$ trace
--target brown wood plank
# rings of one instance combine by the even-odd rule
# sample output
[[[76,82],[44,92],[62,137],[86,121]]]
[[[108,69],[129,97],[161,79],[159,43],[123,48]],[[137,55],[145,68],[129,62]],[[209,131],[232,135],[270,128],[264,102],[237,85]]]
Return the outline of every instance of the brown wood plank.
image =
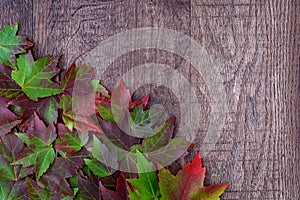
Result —
[[[225,85],[229,110],[221,137],[212,152],[204,158],[204,164],[207,168],[207,185],[229,181],[231,185],[221,199],[300,199],[300,179],[299,90],[299,78],[300,5],[299,0],[239,0],[235,1],[227,0],[149,0],[81,1],[77,0],[53,1],[7,1],[0,1],[1,15],[1,26],[18,21],[20,25],[20,33],[28,35],[35,43],[34,52],[36,56],[63,54],[61,66],[65,66],[70,63],[84,52],[89,51],[102,41],[117,33],[135,28],[151,26],[169,28],[191,36],[205,47],[216,63]],[[187,61],[172,53],[153,49],[143,49],[128,53],[115,61],[105,73],[106,77],[103,81],[111,90],[117,79],[134,66],[150,62],[165,64],[176,69],[197,88],[198,100],[204,104],[200,108],[204,115],[199,121],[201,126],[199,144],[205,135],[209,120],[209,96],[203,78]],[[179,115],[178,101],[172,92],[165,88],[147,85],[137,91],[134,96],[138,97],[148,92],[152,94],[151,104],[159,103],[164,105],[170,114]]]

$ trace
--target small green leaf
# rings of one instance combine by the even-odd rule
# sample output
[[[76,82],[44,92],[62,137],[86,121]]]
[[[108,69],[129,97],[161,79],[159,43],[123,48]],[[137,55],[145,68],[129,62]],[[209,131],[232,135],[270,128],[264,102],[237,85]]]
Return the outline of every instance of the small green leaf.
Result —
[[[84,159],[84,160],[86,164],[92,172],[96,175],[101,178],[101,177],[105,177],[111,175],[111,174],[107,169],[100,165],[101,164],[97,161],[89,159]]]

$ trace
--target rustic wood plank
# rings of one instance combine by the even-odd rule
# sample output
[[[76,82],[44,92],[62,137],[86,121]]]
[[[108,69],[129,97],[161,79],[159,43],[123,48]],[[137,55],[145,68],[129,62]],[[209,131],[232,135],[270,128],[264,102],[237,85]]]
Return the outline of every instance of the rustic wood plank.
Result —
[[[104,40],[116,33],[135,28],[151,26],[173,29],[190,36],[203,45],[217,64],[225,86],[229,110],[224,128],[219,141],[212,152],[204,158],[204,163],[208,170],[206,184],[213,184],[228,181],[232,183],[222,199],[300,199],[300,175],[299,94],[300,88],[299,78],[300,5],[299,0],[234,0],[168,0],[164,1],[154,0],[137,1],[133,0],[97,1],[92,0],[84,1],[75,0],[55,1],[0,1],[1,15],[1,27],[18,21],[20,25],[20,33],[28,35],[35,43],[34,52],[35,56],[63,54],[61,66],[66,66],[84,52],[88,52]],[[203,105],[200,109],[204,116],[199,119],[201,135],[198,139],[200,144],[205,134],[209,120],[209,95],[202,76],[186,61],[173,53],[152,49],[141,49],[124,55],[115,61],[105,73],[106,77],[103,81],[111,90],[117,79],[134,66],[150,62],[165,64],[178,70],[197,90],[198,99]],[[171,115],[179,115],[178,101],[172,92],[166,88],[148,84],[135,92],[135,97],[139,97],[150,91],[152,95],[151,104],[163,104]]]
[[[31,0],[17,1],[3,0],[1,1],[0,2],[1,16],[0,27],[2,28],[7,25],[11,25],[17,22],[19,23],[19,34],[21,35],[25,35],[29,37],[29,39],[34,40],[33,35],[34,26],[33,19],[33,7],[32,9],[33,4]]]

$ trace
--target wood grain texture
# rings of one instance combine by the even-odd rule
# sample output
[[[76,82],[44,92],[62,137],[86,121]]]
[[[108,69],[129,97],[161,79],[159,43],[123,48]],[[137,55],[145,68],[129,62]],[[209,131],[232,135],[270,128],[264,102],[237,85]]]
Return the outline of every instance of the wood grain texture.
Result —
[[[151,26],[168,28],[189,35],[205,47],[216,63],[225,85],[229,110],[221,137],[212,152],[203,159],[208,172],[205,184],[214,184],[228,181],[232,184],[221,199],[278,199],[295,200],[300,199],[300,122],[299,117],[300,67],[300,0],[149,0],[81,1],[77,0],[47,1],[16,1],[2,0],[0,4],[1,12],[1,26],[18,21],[20,25],[20,33],[25,34],[35,42],[34,53],[35,57],[59,54],[64,54],[60,66],[65,67],[84,52],[91,50],[101,42],[114,34],[135,28]],[[205,134],[209,120],[209,94],[202,76],[186,61],[173,53],[152,49],[143,49],[128,53],[117,59],[105,73],[107,78],[102,82],[111,89],[119,78],[133,66],[151,62],[165,64],[178,70],[197,90],[198,100],[202,103],[201,110],[203,117],[199,119],[201,135],[198,139],[200,144]],[[170,114],[179,115],[178,101],[172,92],[166,88],[147,85],[135,92],[135,97],[141,96],[148,92],[152,94],[151,104],[159,103],[164,105]]]

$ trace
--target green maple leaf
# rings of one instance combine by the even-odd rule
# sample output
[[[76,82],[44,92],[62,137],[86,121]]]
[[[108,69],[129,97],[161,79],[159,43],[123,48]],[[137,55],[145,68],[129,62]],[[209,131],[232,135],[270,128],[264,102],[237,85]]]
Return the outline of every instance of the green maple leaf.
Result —
[[[23,150],[19,153],[16,161],[11,164],[16,165],[21,165],[24,167],[34,166],[35,171],[38,179],[40,178],[42,174],[46,172],[46,171],[50,166],[50,164],[54,161],[55,157],[55,152],[50,143],[50,145],[48,144],[43,140],[34,136],[28,136],[22,133],[16,133],[16,134],[21,140],[27,144],[27,147],[23,148]]]
[[[134,187],[133,191],[129,186],[128,188],[129,194],[129,198],[132,200],[141,200],[139,199],[148,200],[152,200],[159,199],[158,180],[158,179],[157,175],[155,171],[153,171],[153,165],[150,161],[149,163],[146,158],[138,151],[137,152],[137,167],[138,171],[150,171],[146,173],[139,173],[139,177],[134,179],[127,179],[127,181]]]
[[[202,167],[202,161],[199,152],[191,163],[187,163],[183,169],[178,172],[176,176],[172,175],[170,171],[166,169],[162,168],[159,172],[158,177],[159,175],[159,185],[161,196],[161,200],[180,200],[184,199],[195,200],[219,200],[219,197],[229,185],[228,183],[218,185],[214,186],[204,186],[204,181],[206,169]]]
[[[36,61],[34,61],[32,56],[30,52],[29,53],[20,55],[17,61],[17,69],[12,71],[12,77],[22,89],[25,94],[32,100],[37,100],[37,98],[41,98],[51,96],[56,94],[60,94],[62,92],[59,88],[57,84],[50,80],[59,72],[56,66],[58,62],[58,58],[53,58],[47,56]]]
[[[4,29],[0,31],[0,62],[13,68],[15,68],[15,55],[20,53],[24,53],[28,47],[32,46],[32,42],[31,44],[25,37],[21,36],[17,36],[16,34],[18,30],[18,25],[17,23],[13,26],[8,26],[4,27]]]

